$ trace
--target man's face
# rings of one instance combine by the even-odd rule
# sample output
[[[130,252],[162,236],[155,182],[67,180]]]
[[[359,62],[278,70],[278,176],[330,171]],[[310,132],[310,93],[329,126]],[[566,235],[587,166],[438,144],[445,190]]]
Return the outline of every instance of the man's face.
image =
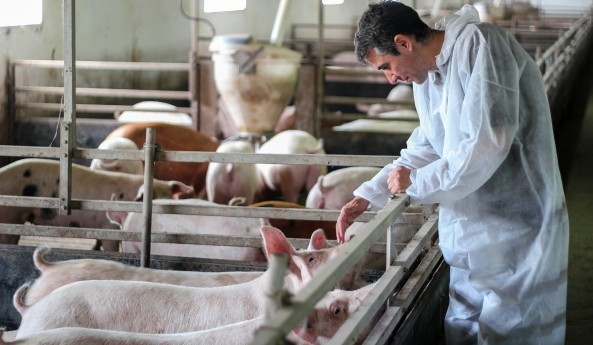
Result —
[[[395,42],[400,55],[395,56],[390,54],[380,55],[373,49],[370,50],[365,59],[375,68],[384,72],[385,76],[391,84],[401,82],[422,84],[428,78],[428,68],[425,68],[420,54],[412,48],[411,42],[398,43],[396,37]]]

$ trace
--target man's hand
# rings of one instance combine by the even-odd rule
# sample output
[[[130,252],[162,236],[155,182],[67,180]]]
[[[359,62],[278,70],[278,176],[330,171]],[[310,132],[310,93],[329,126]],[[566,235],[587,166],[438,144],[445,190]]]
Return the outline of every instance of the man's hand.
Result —
[[[369,201],[361,197],[357,196],[345,205],[342,208],[338,219],[336,225],[336,237],[339,243],[344,243],[345,239],[344,238],[346,230],[354,221],[357,217],[363,213],[368,207],[370,203]]]
[[[388,176],[387,182],[388,188],[392,194],[405,193],[406,190],[412,183],[410,179],[410,174],[411,170],[402,166],[398,166],[391,171]]]

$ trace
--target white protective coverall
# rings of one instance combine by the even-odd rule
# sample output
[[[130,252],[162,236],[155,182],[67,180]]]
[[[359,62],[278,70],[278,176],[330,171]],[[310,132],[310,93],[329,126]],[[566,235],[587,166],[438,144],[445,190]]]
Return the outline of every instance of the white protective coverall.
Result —
[[[412,169],[411,185],[406,191],[414,204],[440,203],[439,236],[442,253],[450,268],[450,299],[445,321],[447,344],[563,344],[565,334],[568,249],[568,216],[558,167],[549,106],[541,74],[533,60],[508,32],[489,24],[479,22],[478,11],[466,4],[461,10],[444,18],[436,27],[446,32],[441,52],[436,58],[437,70],[431,71],[426,82],[414,85],[414,97],[421,125],[413,132],[399,158],[357,189],[354,194],[369,200],[374,207],[383,208],[388,201],[387,174],[398,165]]]

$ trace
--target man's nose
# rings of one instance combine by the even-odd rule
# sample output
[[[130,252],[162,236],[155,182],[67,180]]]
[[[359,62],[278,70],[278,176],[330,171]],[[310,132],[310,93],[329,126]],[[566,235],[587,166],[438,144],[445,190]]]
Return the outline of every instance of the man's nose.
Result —
[[[384,73],[387,79],[390,84],[394,84],[396,83],[398,78],[392,73],[387,71],[384,71]]]

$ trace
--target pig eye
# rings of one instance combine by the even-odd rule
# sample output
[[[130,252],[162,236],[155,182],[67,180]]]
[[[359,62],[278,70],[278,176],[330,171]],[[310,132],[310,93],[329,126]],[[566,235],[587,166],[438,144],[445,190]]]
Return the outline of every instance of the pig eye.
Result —
[[[315,257],[311,256],[308,258],[308,263],[313,263],[315,261]]]
[[[340,315],[342,311],[342,309],[339,305],[338,307],[335,307],[333,311],[333,315],[336,316]]]

